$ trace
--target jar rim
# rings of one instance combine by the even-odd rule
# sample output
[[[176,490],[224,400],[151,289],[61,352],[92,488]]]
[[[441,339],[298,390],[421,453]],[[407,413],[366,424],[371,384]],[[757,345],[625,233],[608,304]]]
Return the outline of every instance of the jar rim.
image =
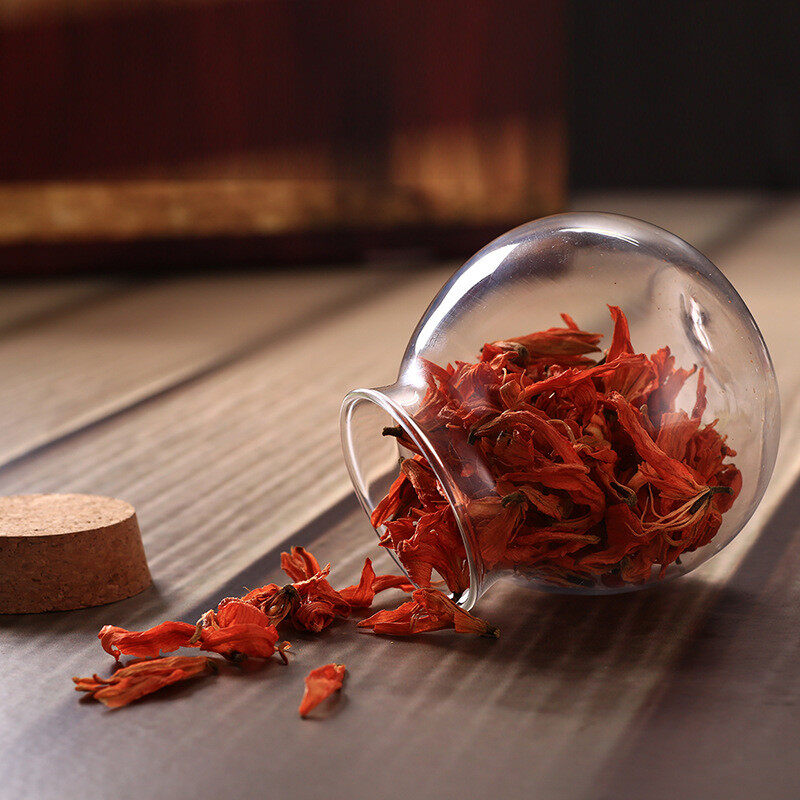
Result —
[[[415,444],[433,471],[452,510],[464,545],[469,573],[469,589],[455,601],[467,612],[472,609],[481,593],[481,580],[468,534],[468,526],[464,513],[463,504],[459,503],[457,485],[449,469],[444,463],[426,434],[405,409],[391,397],[393,386],[371,389],[356,389],[348,392],[343,401],[340,414],[340,430],[343,452],[347,469],[361,506],[369,518],[374,510],[354,446],[352,426],[353,411],[359,403],[368,402],[377,406],[394,420]],[[389,550],[393,558],[412,583],[416,584],[394,552]]]

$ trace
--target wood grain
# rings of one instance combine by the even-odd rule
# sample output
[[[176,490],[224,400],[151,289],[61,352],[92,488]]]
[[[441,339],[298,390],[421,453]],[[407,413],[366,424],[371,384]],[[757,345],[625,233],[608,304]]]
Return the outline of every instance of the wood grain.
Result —
[[[7,281],[0,284],[0,332],[5,333],[11,328],[35,321],[43,322],[55,315],[86,304],[119,288],[119,282],[99,279],[51,281],[44,280],[34,281]]]
[[[0,371],[4,376],[4,389],[0,403],[0,463],[7,462],[47,443],[214,368],[272,340],[285,330],[360,298],[393,279],[390,274],[352,269],[327,271],[322,269],[305,273],[303,280],[288,272],[269,275],[187,279],[140,286],[96,303],[44,320],[39,326],[10,331],[0,341]]]
[[[655,591],[609,598],[573,598],[536,594],[513,584],[498,584],[477,609],[502,627],[499,642],[477,642],[443,634],[403,643],[357,633],[344,623],[318,639],[293,636],[296,663],[238,679],[222,677],[205,687],[177,689],[118,713],[76,703],[68,678],[102,669],[105,661],[94,636],[102,622],[145,626],[168,615],[191,620],[220,597],[278,577],[278,552],[289,543],[304,543],[335,566],[334,584],[352,583],[366,554],[374,552],[374,534],[351,496],[339,453],[336,419],[341,393],[356,384],[375,385],[391,380],[411,325],[450,267],[405,276],[402,283],[303,325],[142,404],[116,403],[121,413],[46,445],[0,470],[0,491],[89,490],[123,494],[137,505],[156,585],[139,597],[108,608],[36,618],[0,617],[4,681],[0,686],[0,756],[8,792],[35,797],[105,797],[111,784],[117,797],[274,793],[278,797],[533,796],[545,798],[716,797],[796,798],[800,779],[794,748],[800,725],[793,711],[800,691],[795,673],[800,615],[793,570],[800,541],[797,508],[800,367],[794,354],[796,293],[792,279],[799,251],[800,203],[758,198],[753,201],[679,197],[648,200],[640,214],[690,237],[726,271],[756,315],[775,359],[783,398],[784,440],[773,482],[756,516],[730,547],[691,576]],[[295,712],[306,669],[329,661],[345,662],[350,672],[342,702],[326,721],[301,723]],[[635,199],[593,197],[592,207],[623,207],[635,213]]]

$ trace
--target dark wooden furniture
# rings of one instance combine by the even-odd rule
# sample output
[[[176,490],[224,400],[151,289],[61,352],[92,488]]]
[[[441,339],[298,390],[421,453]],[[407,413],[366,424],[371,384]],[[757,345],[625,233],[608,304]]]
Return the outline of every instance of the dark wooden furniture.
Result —
[[[491,234],[564,207],[566,180],[565,68],[562,0],[485,0],[400,3],[393,0],[145,0],[39,0],[30,4],[0,4],[0,272],[20,274],[97,266],[143,270],[186,265],[357,259],[377,249],[422,246],[440,256],[468,254]]]

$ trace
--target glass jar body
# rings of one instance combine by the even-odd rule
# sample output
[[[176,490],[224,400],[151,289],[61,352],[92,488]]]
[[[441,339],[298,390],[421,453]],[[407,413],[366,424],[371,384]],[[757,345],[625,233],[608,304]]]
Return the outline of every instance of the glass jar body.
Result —
[[[449,587],[467,609],[500,575],[516,575],[543,589],[593,594],[630,591],[691,571],[728,543],[744,526],[762,497],[773,468],[779,436],[779,405],[774,371],[763,339],[745,304],[719,270],[699,252],[674,235],[646,223],[613,215],[580,213],[544,218],[508,232],[475,255],[448,281],[426,311],[411,338],[394,386],[351,391],[342,405],[342,431],[345,459],[362,505],[372,517],[398,474],[397,458],[420,462],[404,468],[432,478],[447,513],[433,519],[445,544],[455,532],[463,543],[463,563]],[[608,513],[627,520],[626,504],[644,524],[633,523],[637,536],[665,535],[669,543],[689,534],[680,529],[681,520],[694,520],[701,499],[704,512],[725,508],[713,537],[635,580],[616,579],[610,569],[601,580],[586,580],[584,575],[532,568],[536,530],[547,533],[551,552],[571,533],[613,539]],[[687,494],[684,512],[659,497],[671,488],[657,481],[643,491],[648,443],[631,457],[630,430],[617,431],[630,404],[635,415],[627,423],[642,426],[654,445],[664,425],[696,417],[700,371],[706,389],[697,431],[711,425],[737,454],[726,459],[740,474],[741,484],[730,507],[722,496]],[[614,433],[615,463],[608,486],[591,459],[601,451],[587,437],[593,429],[589,417],[577,425],[548,408],[550,394],[557,403],[562,388],[535,390],[524,400],[499,396],[509,373],[536,359],[541,338],[525,338],[530,332],[555,330],[561,311],[578,321],[582,330],[603,335],[602,348],[558,355],[560,362],[547,368],[552,374],[596,368],[590,379],[599,396],[597,412]],[[668,346],[673,370],[690,372],[671,402],[668,419],[654,411],[652,389],[640,392],[602,368],[618,357],[609,305],[624,309],[634,348],[656,372],[660,367],[656,355]],[[496,558],[486,536],[496,527],[519,525],[520,514],[525,514],[523,543],[529,545],[530,558]],[[564,473],[586,467],[603,496],[594,503],[594,490],[562,491],[545,469],[545,456]],[[520,440],[529,443],[533,466],[527,479],[509,469],[510,485],[497,470],[505,455],[503,436],[512,450]],[[544,347],[580,348],[574,341],[591,342],[562,323]],[[448,380],[448,408],[437,416],[430,413],[432,386],[440,390]],[[495,354],[496,378],[473,379],[474,365]],[[524,390],[549,375],[528,370]],[[602,521],[579,522],[586,513],[602,513]],[[680,455],[694,473],[698,458]],[[619,575],[631,573],[631,566],[620,558]],[[501,345],[497,353],[480,349],[487,342]],[[576,451],[573,456],[553,429]],[[610,553],[607,541],[596,545]],[[659,466],[667,476],[670,462]],[[386,540],[386,525],[377,531]],[[675,511],[665,524],[658,520]]]

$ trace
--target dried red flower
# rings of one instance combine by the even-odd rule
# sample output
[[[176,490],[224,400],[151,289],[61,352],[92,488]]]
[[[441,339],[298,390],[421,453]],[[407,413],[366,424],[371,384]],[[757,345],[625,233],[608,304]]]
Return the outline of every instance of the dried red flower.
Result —
[[[119,660],[121,655],[155,657],[164,652],[171,652],[183,647],[193,647],[221,654],[230,660],[239,661],[245,657],[268,658],[275,652],[279,637],[277,631],[267,615],[254,605],[236,598],[227,598],[220,603],[216,611],[212,610],[203,615],[196,625],[180,622],[168,621],[142,632],[129,631],[115,626],[104,626],[98,635],[105,650]],[[285,646],[281,646],[280,653],[282,657]]]
[[[376,578],[370,558],[366,558],[359,582],[357,585],[346,587],[339,592],[340,596],[346,601],[351,608],[369,608],[372,604],[375,594],[374,583]]]
[[[285,573],[296,582],[282,587],[272,584],[250,591],[241,600],[262,610],[275,626],[287,618],[296,629],[318,633],[331,625],[336,618],[348,618],[355,609],[366,609],[371,606],[376,593],[392,588],[410,591],[414,588],[405,577],[392,575],[376,576],[369,558],[365,560],[359,583],[337,591],[329,584],[330,564],[320,569],[318,560],[309,552],[301,547],[293,547],[290,553],[281,553],[281,566]]]
[[[372,629],[374,633],[405,636],[424,632],[447,629],[454,629],[458,632],[494,638],[499,636],[499,630],[460,608],[455,602],[440,591],[432,588],[422,588],[414,591],[411,600],[392,610],[383,610],[358,623],[359,627]]]
[[[174,656],[170,657],[143,660],[138,660],[116,670],[108,680],[95,675],[90,678],[73,677],[76,691],[88,692],[92,697],[110,708],[119,708],[169,685],[216,671],[216,667],[212,659],[200,656]]]
[[[296,546],[291,548],[290,554],[285,552],[281,554],[281,567],[286,574],[295,581],[303,581],[321,572],[320,565],[316,558],[303,547]]]
[[[182,622],[167,621],[143,632],[129,631],[120,627],[107,625],[102,628],[98,635],[104,650],[119,660],[122,655],[151,658],[157,657],[161,653],[172,652],[182,647],[188,647],[196,626]]]

